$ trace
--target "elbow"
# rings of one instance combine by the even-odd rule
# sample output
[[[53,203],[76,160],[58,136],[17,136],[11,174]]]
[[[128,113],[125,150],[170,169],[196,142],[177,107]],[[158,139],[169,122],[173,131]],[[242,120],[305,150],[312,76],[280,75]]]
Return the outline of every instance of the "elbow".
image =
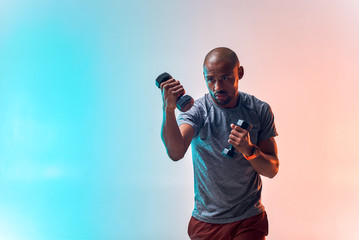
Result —
[[[170,159],[174,162],[176,162],[182,159],[181,157],[170,157]]]
[[[276,171],[274,171],[271,173],[266,176],[271,179],[275,177],[277,175],[278,171],[277,169]]]
[[[184,157],[185,153],[182,152],[174,153],[167,152],[169,157],[172,161],[176,162],[180,160]]]
[[[277,160],[272,171],[271,172],[267,177],[271,179],[275,177],[277,174],[279,170],[279,161],[277,158]]]
[[[267,177],[271,179],[275,177],[277,175],[278,171],[279,170],[275,170],[271,171],[271,172],[266,174],[266,178]]]
[[[181,160],[184,156],[186,152],[185,147],[180,145],[181,146],[176,145],[178,146],[174,148],[167,147],[166,145],[166,151],[169,158],[175,162]]]

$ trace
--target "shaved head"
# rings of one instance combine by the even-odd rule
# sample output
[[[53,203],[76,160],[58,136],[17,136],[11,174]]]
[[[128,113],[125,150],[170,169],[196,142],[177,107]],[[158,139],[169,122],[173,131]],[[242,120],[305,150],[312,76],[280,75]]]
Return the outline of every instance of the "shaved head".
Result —
[[[239,61],[237,56],[235,52],[228,48],[224,47],[219,47],[210,51],[206,56],[204,60],[204,66],[208,63],[223,62],[221,61],[226,62],[232,66],[233,68],[237,66],[239,66]]]

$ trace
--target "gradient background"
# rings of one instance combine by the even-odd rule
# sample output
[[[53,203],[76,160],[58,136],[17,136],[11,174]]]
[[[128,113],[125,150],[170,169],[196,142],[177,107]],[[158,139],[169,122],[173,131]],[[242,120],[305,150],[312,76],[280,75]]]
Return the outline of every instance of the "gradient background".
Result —
[[[207,91],[202,74],[202,62],[206,53],[214,47],[226,46],[236,51],[245,69],[245,75],[240,84],[240,90],[253,94],[271,105],[279,134],[277,140],[281,165],[278,175],[273,179],[264,179],[263,202],[268,213],[270,224],[269,240],[359,239],[358,225],[359,179],[358,143],[359,129],[359,87],[357,69],[359,61],[359,1],[352,0],[255,1],[251,0],[231,1],[160,1],[89,1],[1,0],[0,5],[0,240],[109,240],[115,239],[178,240],[187,239],[187,226],[193,206],[193,176],[190,149],[182,161],[175,163],[168,158],[160,138],[162,115],[160,91],[155,87],[154,80],[161,72],[168,71],[185,86],[187,93],[198,99]]]

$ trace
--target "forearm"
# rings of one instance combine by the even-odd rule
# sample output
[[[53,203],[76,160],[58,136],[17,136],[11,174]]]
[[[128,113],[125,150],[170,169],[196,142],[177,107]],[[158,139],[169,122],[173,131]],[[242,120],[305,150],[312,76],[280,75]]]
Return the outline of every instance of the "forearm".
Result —
[[[279,167],[279,161],[277,157],[272,155],[266,154],[261,151],[259,155],[255,158],[250,160],[248,160],[254,169],[260,174],[267,177],[272,178],[277,174]]]
[[[164,108],[163,113],[163,119],[161,133],[161,137],[164,144],[166,148],[168,156],[173,160],[176,161],[182,159],[185,153],[185,147],[184,140],[177,123],[175,114],[174,110],[166,111]]]

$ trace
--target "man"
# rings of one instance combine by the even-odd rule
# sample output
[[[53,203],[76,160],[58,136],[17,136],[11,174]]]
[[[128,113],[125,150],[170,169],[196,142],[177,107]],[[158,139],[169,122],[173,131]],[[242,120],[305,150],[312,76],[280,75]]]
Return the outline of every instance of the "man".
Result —
[[[262,185],[260,175],[272,178],[277,174],[279,165],[276,142],[274,138],[277,134],[275,127],[273,114],[268,104],[248,94],[238,91],[238,82],[243,77],[244,69],[240,64],[237,56],[231,49],[220,47],[212,50],[206,55],[203,66],[204,76],[209,92],[203,97],[195,101],[194,105],[189,111],[180,114],[177,121],[175,115],[176,101],[179,95],[184,94],[184,90],[179,81],[171,79],[161,84],[163,100],[163,122],[161,135],[169,157],[175,161],[180,160],[186,152],[191,142],[194,173],[195,205],[188,228],[188,233],[191,239],[202,240],[263,240],[268,233],[268,225],[266,213],[261,202],[261,195]],[[236,155],[232,158],[227,158],[221,154],[224,148],[228,148],[230,144],[236,149]],[[236,125],[238,119],[244,120],[252,125],[252,129],[248,131]]]

